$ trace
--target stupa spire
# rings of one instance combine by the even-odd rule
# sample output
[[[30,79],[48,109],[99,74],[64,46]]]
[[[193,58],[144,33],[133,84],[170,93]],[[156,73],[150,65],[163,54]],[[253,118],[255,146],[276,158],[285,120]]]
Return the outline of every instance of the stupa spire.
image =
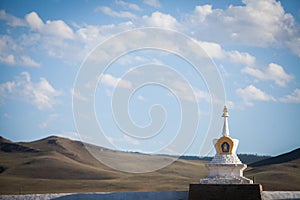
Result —
[[[228,137],[229,135],[228,121],[227,119],[229,116],[228,111],[226,106],[224,106],[223,113],[222,117],[224,117],[224,123],[223,128],[222,135]]]

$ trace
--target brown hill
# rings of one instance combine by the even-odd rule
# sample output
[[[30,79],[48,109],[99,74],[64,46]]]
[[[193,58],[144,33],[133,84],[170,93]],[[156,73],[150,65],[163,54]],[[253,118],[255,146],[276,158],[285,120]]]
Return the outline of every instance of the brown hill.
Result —
[[[255,181],[262,184],[265,190],[300,190],[300,150],[299,148],[293,151],[274,157],[270,158],[250,164],[248,169],[245,174],[249,177],[254,177]]]
[[[53,136],[33,142],[14,143],[4,139],[0,140],[0,146],[6,147],[0,151],[0,194],[33,193],[60,192],[89,192],[112,191],[148,191],[177,190],[188,189],[189,183],[194,182],[198,182],[199,177],[204,177],[207,173],[204,161],[199,161],[191,162],[183,160],[178,160],[171,165],[155,172],[140,174],[136,174],[126,173],[114,170],[104,165],[94,158],[86,149],[82,142],[70,140],[65,138]],[[174,159],[167,156],[154,156],[132,153],[128,153],[110,150],[101,147],[93,146],[94,150],[100,150],[106,156],[116,161],[121,157],[126,157],[127,162],[122,164],[134,168],[131,161],[137,159],[141,160],[144,165],[149,165],[153,164],[153,160],[162,159]]]
[[[178,190],[187,190],[190,183],[197,183],[201,177],[205,177],[208,173],[205,165],[208,161],[199,160],[179,159],[169,166],[151,173],[144,173],[140,174],[126,173],[111,169],[97,160],[86,150],[85,145],[81,142],[55,136],[51,136],[41,140],[30,142],[15,143],[1,137],[0,142],[0,194],[34,193],[65,192],[89,192],[122,191],[155,191]],[[254,176],[256,181],[262,183],[264,188],[275,190],[300,190],[299,175],[300,164],[298,159],[284,163],[268,165],[256,167],[251,167],[245,172],[246,176],[250,177]],[[173,157],[167,156],[156,156],[115,151],[91,145],[90,147],[95,151],[101,152],[105,156],[114,162],[118,161],[121,157],[126,158],[127,162],[120,163],[121,166],[134,169],[133,160],[139,159],[144,166],[154,165],[157,161],[173,159]]]
[[[250,164],[250,166],[255,167],[263,166],[268,165],[278,164],[287,162],[295,160],[300,159],[300,148],[297,149],[292,151],[284,154],[279,155],[275,157],[270,158]]]

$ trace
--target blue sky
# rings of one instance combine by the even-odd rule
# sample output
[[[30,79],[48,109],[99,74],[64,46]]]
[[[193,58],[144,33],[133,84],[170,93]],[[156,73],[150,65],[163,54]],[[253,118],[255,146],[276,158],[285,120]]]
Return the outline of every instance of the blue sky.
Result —
[[[110,42],[112,37],[126,32],[149,27],[160,28],[183,35],[201,47],[209,56],[223,85],[230,114],[229,125],[231,136],[240,140],[239,153],[251,153],[276,155],[299,147],[300,113],[300,4],[297,0],[285,1],[266,0],[222,1],[163,1],[155,0],[133,1],[118,0],[114,1],[28,1],[2,0],[0,4],[0,135],[14,141],[31,141],[51,135],[58,135],[105,146],[96,133],[80,131],[75,116],[83,116],[85,110],[73,110],[72,99],[84,102],[88,98],[74,88],[92,51],[104,42]],[[187,122],[195,120],[195,116],[186,114],[183,105],[198,106],[198,129],[189,128],[186,134],[190,142],[185,151],[180,153],[199,155],[213,154],[212,142],[205,139],[211,126],[216,132],[210,137],[219,137],[221,133],[222,123],[212,123],[211,119],[217,117],[221,119],[222,109],[213,105],[221,103],[212,97],[210,88],[212,85],[183,58],[171,52],[157,49],[141,49],[120,55],[104,72],[94,77],[100,77],[92,98],[95,115],[107,140],[117,149],[131,151],[175,153],[174,149],[164,148],[178,137],[176,133],[182,125],[182,115]],[[128,39],[137,43],[152,42],[169,48],[169,43],[176,44],[177,40],[171,37],[164,40],[148,33],[148,37],[143,41]],[[135,128],[128,125],[130,121],[140,129],[157,122],[153,130],[142,137]],[[118,88],[120,92],[132,92],[129,101],[113,97]],[[113,112],[115,100],[117,106],[128,102],[128,113]],[[112,48],[106,51],[125,48],[126,40],[121,43],[110,43]],[[83,129],[89,131],[89,118],[84,122]],[[143,81],[153,78],[153,82],[143,86]],[[164,78],[166,86],[156,83]],[[139,76],[130,76],[130,72],[142,74]],[[189,87],[194,94],[190,97]],[[204,55],[200,50],[198,55]]]

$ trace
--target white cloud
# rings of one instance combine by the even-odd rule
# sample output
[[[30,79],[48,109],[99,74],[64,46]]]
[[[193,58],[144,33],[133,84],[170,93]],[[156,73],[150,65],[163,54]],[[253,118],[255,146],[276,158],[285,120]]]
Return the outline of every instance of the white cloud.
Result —
[[[10,54],[6,56],[0,56],[0,62],[10,65],[15,65],[16,63],[14,56],[15,55]]]
[[[44,34],[49,35],[56,36],[62,38],[68,39],[72,39],[74,38],[74,34],[72,29],[63,21],[61,20],[53,20],[55,21],[47,20],[45,24],[36,12],[31,12],[25,16],[25,19],[28,24],[30,28]]]
[[[74,61],[74,57],[79,59],[84,56],[80,56],[83,51],[82,44],[80,44],[81,40],[77,40],[76,42],[70,43],[72,41],[68,40],[76,37],[72,30],[64,21],[60,20],[49,20],[44,23],[36,12],[31,12],[22,19],[16,18],[24,22],[22,23],[23,28],[22,34],[14,34],[0,35],[0,62],[8,65],[15,66],[20,66],[39,67],[41,64],[33,59],[30,55],[34,55],[37,51],[44,52],[50,56],[58,58],[64,58],[64,63],[69,61],[67,57],[70,57],[72,63]],[[16,30],[15,26],[13,30],[10,29],[6,30],[11,32]],[[4,11],[0,11],[1,15],[3,15]]]
[[[285,72],[283,67],[277,64],[271,63],[270,63],[267,68],[266,68],[262,70],[255,68],[247,67],[242,70],[242,72],[253,76],[261,80],[271,80],[275,82],[278,85],[282,87],[286,86],[286,84],[290,82],[293,78],[293,76],[288,74]]]
[[[221,45],[216,43],[210,42],[200,41],[196,41],[206,52],[211,58],[215,58],[220,59],[224,58],[225,54],[223,49],[222,49]]]
[[[172,86],[172,87],[174,90],[174,94],[178,96],[177,97],[183,100],[191,102],[198,102],[202,101],[210,103],[211,97],[211,95],[207,92],[200,90],[196,88],[192,88],[192,86],[187,83],[172,79],[168,80],[167,81],[168,85]]]
[[[4,11],[6,10],[0,10],[0,19],[4,20],[8,23],[7,24],[13,27],[21,26],[25,26],[26,25],[25,21],[21,19],[9,14]]]
[[[12,36],[5,35],[1,35],[0,38],[0,62],[7,64],[12,66],[17,64],[16,58],[15,57],[13,53],[15,51],[19,51],[20,49],[20,48],[16,43],[11,37]]]
[[[78,91],[76,91],[78,92],[74,91],[74,89],[71,89],[71,93],[72,97],[77,99],[78,100],[87,102],[88,100],[89,102],[89,98],[83,95]]]
[[[36,67],[40,67],[40,64],[35,61],[29,57],[27,56],[21,56],[21,63],[25,66]]]
[[[13,66],[19,66],[36,67],[40,67],[40,63],[38,63],[31,58],[27,56],[21,55],[17,55],[17,57],[12,54],[7,54],[3,48],[3,50],[4,51],[0,52],[0,62],[1,62],[8,65]],[[1,44],[1,40],[0,38],[0,42]],[[1,48],[0,49],[2,50]]]
[[[175,29],[179,27],[180,25],[174,17],[168,14],[166,14],[156,11],[151,14],[151,16],[146,16],[146,15],[142,17],[143,23],[145,23],[146,26],[155,27],[167,28],[171,29]]]
[[[194,33],[195,37],[197,37],[207,41],[221,42],[224,44],[241,44],[253,46],[284,45],[288,47],[299,56],[300,52],[299,27],[296,23],[292,15],[288,13],[285,13],[284,9],[281,5],[281,3],[274,0],[262,0],[258,1],[254,0],[243,0],[244,5],[235,6],[231,5],[226,9],[212,9],[211,5],[196,6],[194,12],[190,15],[187,18],[185,27],[189,27],[189,31]]]
[[[44,129],[49,127],[49,125],[53,123],[59,116],[58,114],[50,114],[45,121],[41,122],[38,126],[40,127],[38,128]]]
[[[228,57],[230,61],[234,63],[240,64],[244,64],[252,66],[255,65],[256,58],[248,53],[244,52],[240,52],[235,50],[236,51],[229,51],[225,53],[227,59]]]
[[[143,3],[153,7],[156,8],[160,8],[161,6],[160,2],[158,1],[160,0],[144,0]]]
[[[291,49],[293,53],[299,57],[300,57],[300,39],[299,35],[296,39],[296,37],[294,38],[290,37],[290,40],[286,40],[286,43],[287,47]]]
[[[57,97],[62,95],[62,92],[57,90],[44,78],[40,78],[39,82],[34,83],[31,80],[30,74],[27,72],[22,72],[20,77],[16,77],[14,81],[7,82],[0,84],[0,96],[2,100],[9,98],[21,100],[24,100],[32,104],[41,110],[49,109],[53,108],[54,105],[58,103]]]
[[[126,11],[122,11],[118,12],[113,10],[110,8],[106,6],[101,6],[96,8],[96,11],[100,11],[107,15],[114,17],[122,18],[126,18],[135,19],[136,17],[136,15],[130,12]]]
[[[252,85],[250,85],[245,88],[244,89],[240,88],[236,90],[237,95],[241,97],[243,100],[245,105],[248,106],[253,106],[253,101],[275,101],[275,98],[270,95],[267,94],[263,91],[259,89]]]
[[[300,103],[300,89],[295,89],[292,94],[287,95],[281,98],[280,99],[281,102],[290,103]]]
[[[41,31],[44,25],[43,21],[40,18],[36,12],[32,12],[28,14],[25,17],[25,19],[28,24],[30,28],[35,29]]]
[[[131,82],[126,80],[122,80],[121,78],[117,78],[109,74],[101,74],[99,78],[101,83],[105,85],[110,86],[115,88],[116,87],[126,88],[128,89],[132,88],[132,84]]]
[[[3,104],[6,97],[7,99],[8,95],[8,94],[12,93],[14,88],[15,88],[16,83],[14,82],[9,82],[11,81],[4,83],[0,84],[0,103]]]
[[[116,3],[116,4],[124,7],[125,8],[126,8],[137,11],[142,11],[142,9],[136,4],[126,2],[121,0],[117,0]]]
[[[135,25],[130,21],[122,23],[115,25],[116,24],[103,25],[99,26],[95,25],[86,25],[81,27],[76,31],[76,35],[79,40],[79,41],[83,43],[85,49],[89,49],[90,50],[96,46],[94,45],[96,45],[102,42],[106,39],[118,33],[135,28]]]
[[[195,95],[198,101],[204,101],[210,103],[211,99],[212,99],[211,95],[207,92],[202,91],[198,89],[194,89],[195,93]]]
[[[210,5],[204,5],[202,6],[196,6],[195,11],[194,11],[196,15],[197,15],[199,20],[202,22],[205,20],[206,16],[212,13],[212,6]]]
[[[251,66],[255,65],[256,58],[248,53],[244,52],[241,52],[236,50],[232,51],[228,51],[224,50],[220,44],[212,42],[198,41],[196,41],[206,52],[211,58],[218,59],[229,60],[233,63],[249,65]]]

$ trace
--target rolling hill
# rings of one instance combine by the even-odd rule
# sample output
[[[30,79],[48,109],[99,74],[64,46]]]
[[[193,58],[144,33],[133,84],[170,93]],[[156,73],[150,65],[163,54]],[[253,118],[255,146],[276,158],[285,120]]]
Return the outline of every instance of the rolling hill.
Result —
[[[284,163],[292,161],[299,159],[300,159],[300,148],[297,149],[292,151],[284,154],[282,154],[278,156],[266,159],[250,164],[251,167],[257,167],[261,166],[277,164]]]
[[[247,170],[245,173],[246,176],[255,178],[255,182],[261,183],[265,190],[299,190],[300,188],[300,148],[292,151],[284,154],[278,155],[278,156],[255,162],[249,165]]]
[[[96,159],[86,150],[85,145],[81,142],[55,136],[51,136],[43,139],[31,142],[20,142],[16,143],[0,137],[0,194],[39,193],[84,192],[131,191],[156,191],[179,190],[187,190],[190,183],[197,183],[199,179],[205,177],[208,173],[205,165],[209,161],[198,159],[179,159],[170,165],[154,172],[144,173],[127,173],[112,169],[103,164]],[[269,164],[259,166],[255,166],[255,162],[244,174],[249,177],[254,176],[256,181],[262,183],[264,188],[275,190],[300,190],[299,173],[300,165],[299,158],[276,164],[271,160],[276,158],[270,158]],[[120,167],[128,167],[134,169],[133,160],[139,159],[142,165],[146,166],[155,164],[158,161],[175,159],[170,156],[149,155],[116,151],[91,145],[92,149],[100,152],[113,162],[118,162],[120,157],[125,158],[127,162],[120,163]]]

